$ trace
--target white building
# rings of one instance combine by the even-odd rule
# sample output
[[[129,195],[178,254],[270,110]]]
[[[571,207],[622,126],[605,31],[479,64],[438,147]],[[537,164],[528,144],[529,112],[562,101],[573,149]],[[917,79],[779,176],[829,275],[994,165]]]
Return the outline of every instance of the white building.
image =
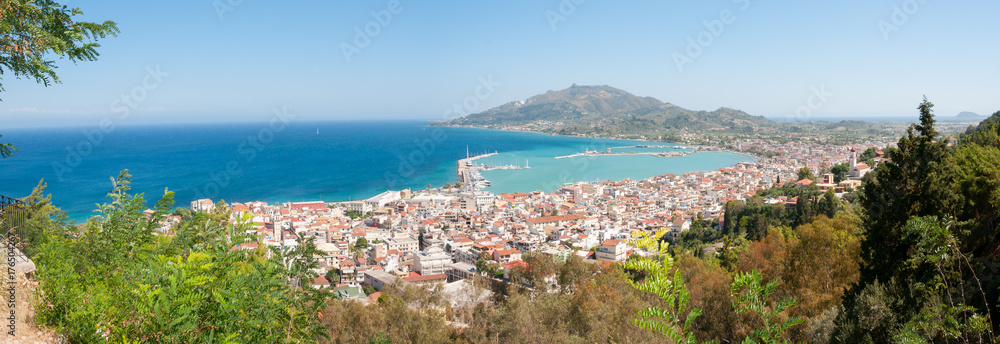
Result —
[[[627,247],[624,241],[615,239],[616,240],[606,240],[601,245],[596,248],[595,252],[599,261],[614,262],[620,262],[625,261],[626,257]]]
[[[396,191],[385,191],[385,192],[370,198],[365,201],[371,209],[375,209],[380,208],[392,202],[396,201],[401,200],[400,192]]]
[[[351,211],[363,214],[373,210],[374,208],[368,203],[364,201],[352,201],[346,203],[346,207],[348,211]]]
[[[426,275],[441,274],[445,273],[446,267],[452,263],[451,257],[445,253],[439,248],[433,247],[416,255],[414,261],[414,270],[422,275]]]
[[[871,167],[864,163],[858,163],[857,159],[858,159],[857,153],[855,149],[851,147],[850,152],[850,159],[848,164],[849,170],[847,175],[849,179],[860,179],[864,177],[867,173],[871,171]]]
[[[191,202],[190,207],[192,211],[197,212],[207,212],[213,210],[215,207],[215,205],[211,199],[200,199]]]
[[[417,240],[407,237],[399,237],[397,238],[386,239],[385,242],[388,250],[396,250],[401,253],[414,252],[419,251],[419,243]]]

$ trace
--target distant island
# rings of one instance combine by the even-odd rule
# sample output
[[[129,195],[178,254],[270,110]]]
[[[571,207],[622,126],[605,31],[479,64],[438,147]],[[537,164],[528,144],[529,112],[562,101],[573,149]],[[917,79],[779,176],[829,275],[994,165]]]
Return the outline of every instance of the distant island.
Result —
[[[976,113],[967,111],[963,111],[953,117],[943,117],[938,120],[945,121],[973,121],[978,122],[983,120],[987,118],[987,116],[980,115]]]

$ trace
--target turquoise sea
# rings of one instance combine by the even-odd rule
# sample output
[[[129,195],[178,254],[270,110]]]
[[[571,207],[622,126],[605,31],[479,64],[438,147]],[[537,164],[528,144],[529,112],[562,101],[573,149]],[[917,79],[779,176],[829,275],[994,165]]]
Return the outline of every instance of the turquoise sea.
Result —
[[[465,157],[467,149],[472,154],[495,152],[499,154],[477,162],[498,165],[530,163],[531,169],[486,171],[482,175],[493,182],[490,191],[505,192],[542,190],[552,191],[567,182],[601,180],[641,179],[660,174],[716,169],[754,158],[724,152],[696,153],[683,157],[624,156],[552,158],[592,150],[604,151],[611,147],[662,143],[552,136],[543,134],[463,128],[430,128],[425,121],[291,122],[137,126],[28,129],[4,129],[2,141],[13,143],[19,150],[13,157],[0,160],[0,195],[19,198],[28,195],[39,180],[44,179],[55,205],[67,211],[72,219],[82,220],[90,216],[97,203],[105,202],[111,177],[128,168],[133,176],[133,192],[144,192],[150,205],[162,195],[165,188],[175,191],[177,206],[187,206],[190,201],[206,196],[214,200],[279,202],[308,200],[341,201],[366,198],[386,190],[407,188],[422,189],[428,185],[439,186],[456,181],[455,169],[457,160]],[[677,150],[673,148],[624,148],[613,152]]]

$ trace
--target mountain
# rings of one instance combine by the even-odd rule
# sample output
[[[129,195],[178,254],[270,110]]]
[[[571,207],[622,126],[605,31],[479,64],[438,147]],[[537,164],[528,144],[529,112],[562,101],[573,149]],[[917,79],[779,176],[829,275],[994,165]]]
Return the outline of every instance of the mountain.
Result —
[[[957,120],[982,120],[988,117],[981,115],[968,111],[964,111],[955,116],[956,121]]]
[[[447,125],[494,127],[526,126],[544,128],[540,131],[576,134],[606,134],[718,129],[740,129],[764,126],[773,126],[773,122],[761,116],[752,116],[736,109],[723,108],[713,111],[693,111],[650,97],[640,97],[610,86],[579,86],[575,84],[568,88],[557,91],[550,91],[518,101],[514,101],[485,111],[438,124]]]
[[[967,111],[964,111],[953,117],[942,117],[937,120],[944,121],[981,121],[987,118],[987,116],[979,115],[979,114]]]

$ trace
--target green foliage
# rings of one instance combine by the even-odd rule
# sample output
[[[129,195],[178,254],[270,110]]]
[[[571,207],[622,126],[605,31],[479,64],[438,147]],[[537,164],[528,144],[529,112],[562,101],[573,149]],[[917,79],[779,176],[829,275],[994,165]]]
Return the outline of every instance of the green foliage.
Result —
[[[109,21],[98,23],[77,21],[73,18],[84,14],[79,8],[69,8],[51,0],[11,0],[0,3],[0,13],[4,14],[0,19],[0,68],[0,72],[9,71],[16,77],[27,76],[46,86],[61,82],[55,72],[55,61],[45,59],[54,55],[74,63],[81,61],[95,61],[99,55],[96,49],[101,46],[95,42],[99,39],[117,35],[118,31],[116,23]],[[4,91],[1,84],[0,91]]]
[[[0,143],[0,158],[5,158],[10,157],[13,153],[17,151],[17,149],[13,144],[9,143]],[[1,138],[3,136],[1,135],[0,135]]]
[[[53,236],[65,237],[67,234],[66,223],[67,221],[65,212],[54,206],[51,202],[51,195],[43,195],[47,184],[41,179],[30,195],[22,199],[26,207],[25,237],[20,240],[24,244],[22,251],[30,258],[34,258],[38,250],[47,240],[50,235]]]
[[[969,145],[973,144],[981,146],[996,146],[1000,145],[1000,110],[988,118],[982,121],[978,126],[971,128],[960,137],[960,144],[965,145]]]
[[[392,342],[391,338],[388,337],[383,334],[375,334],[370,337],[369,338],[368,343],[371,344],[391,344]]]
[[[363,219],[369,217],[373,215],[373,213],[371,212],[362,213],[357,211],[351,210],[346,210],[345,215],[352,219]]]
[[[915,283],[910,289],[927,294],[925,304],[917,315],[909,321],[900,336],[909,338],[917,333],[932,341],[939,336],[949,339],[960,339],[966,342],[992,338],[992,320],[988,312],[985,317],[977,313],[975,308],[964,304],[963,296],[966,289],[965,281],[960,275],[964,267],[968,267],[971,274],[975,272],[966,256],[958,249],[957,242],[949,229],[950,221],[942,221],[934,217],[912,218],[904,228],[905,235],[913,239],[915,251],[907,261],[914,269],[920,269],[924,265],[931,265],[938,275]],[[977,285],[974,290],[986,297],[981,285]]]
[[[834,181],[838,183],[842,181],[847,179],[847,174],[849,171],[849,167],[845,164],[839,164],[831,167],[831,172],[834,176]]]
[[[839,207],[839,201],[836,197],[834,191],[831,189],[825,192],[822,199],[819,202],[819,207],[818,212],[821,214],[825,214],[827,217],[832,218],[836,215]]]
[[[666,233],[666,229],[659,229],[653,236],[640,231],[635,232],[635,238],[629,241],[629,244],[652,253],[653,258],[634,255],[622,265],[625,269],[641,273],[643,277],[642,282],[631,282],[636,289],[659,297],[666,303],[667,307],[663,308],[652,306],[638,312],[638,317],[634,319],[634,324],[642,328],[660,333],[671,339],[675,343],[697,343],[691,326],[702,311],[698,309],[688,311],[687,306],[690,299],[690,294],[685,287],[683,278],[680,271],[675,271],[671,274],[673,267],[673,260],[667,253],[667,244],[660,240]]]
[[[843,313],[838,318],[835,339],[846,342],[994,342],[996,325],[991,318],[998,311],[994,304],[1000,296],[1000,280],[996,276],[999,261],[995,251],[1000,243],[1000,200],[1000,150],[996,148],[997,115],[962,136],[959,147],[951,149],[935,130],[931,103],[925,100],[920,106],[920,123],[912,126],[897,144],[898,148],[886,150],[888,160],[870,175],[859,194],[868,228],[861,252],[864,263],[859,283],[845,295]]]
[[[746,273],[740,273],[735,276],[730,288],[732,293],[736,298],[733,304],[737,314],[749,311],[757,315],[764,325],[761,329],[754,330],[750,336],[744,339],[744,343],[777,343],[781,342],[782,333],[790,327],[803,322],[797,318],[788,318],[779,322],[778,316],[788,308],[793,306],[797,303],[791,298],[785,298],[780,300],[771,307],[766,306],[768,302],[778,285],[778,281],[770,281],[765,285],[761,285],[762,277],[758,271]]]
[[[897,144],[898,149],[890,149],[886,154],[890,160],[883,163],[863,185],[864,191],[860,200],[865,209],[869,226],[868,235],[862,246],[862,254],[866,264],[862,272],[862,282],[868,283],[877,278],[884,281],[894,277],[907,280],[909,272],[900,268],[912,245],[912,241],[904,239],[902,228],[910,217],[923,216],[943,216],[955,208],[957,196],[949,181],[953,175],[953,164],[951,155],[944,142],[938,140],[931,111],[933,104],[925,100],[920,106],[921,122],[911,126]]]
[[[341,273],[340,269],[332,269],[327,271],[327,272],[324,276],[329,282],[330,280],[331,285],[335,285],[339,283],[340,283],[341,277],[340,279]]]
[[[810,222],[821,208],[818,203],[819,194],[817,190],[777,187],[760,191],[758,194],[744,201],[731,201],[725,205],[725,220],[721,234],[735,236],[743,236],[747,239],[754,241],[759,240],[767,236],[770,227],[796,226]],[[782,204],[765,204],[763,197],[779,197],[777,196],[798,197],[794,208],[788,209]]]
[[[230,250],[235,244],[251,242],[252,238],[238,234],[226,236],[228,227],[241,234],[253,228],[247,217],[232,225],[227,219],[213,218],[211,214],[199,214],[174,238],[155,234],[153,230],[172,204],[172,193],[166,192],[149,217],[143,216],[143,195],[129,195],[130,177],[125,170],[111,182],[110,202],[99,206],[100,215],[90,219],[81,232],[70,236],[49,235],[36,260],[41,292],[37,316],[39,321],[60,331],[72,342],[137,341],[148,342],[314,342],[324,331],[314,322],[327,297],[325,293],[304,286],[315,276],[310,272],[317,264],[312,258],[317,252],[311,242],[303,242],[291,249]],[[193,238],[206,238],[207,242],[199,243]]]
[[[815,177],[812,172],[808,167],[802,167],[798,172],[798,180],[801,180],[806,179],[811,180],[815,179]]]
[[[0,59],[0,76],[7,72],[12,73],[15,78],[28,77],[45,86],[61,82],[55,71],[55,60],[46,60],[54,55],[74,63],[81,61],[95,61],[99,55],[96,49],[101,46],[95,42],[99,39],[114,36],[119,32],[116,23],[109,21],[98,23],[77,21],[73,18],[84,14],[79,8],[70,8],[51,0],[5,0],[0,3]],[[18,150],[10,143],[0,143],[0,158],[7,158]],[[6,91],[0,81],[0,92]]]

